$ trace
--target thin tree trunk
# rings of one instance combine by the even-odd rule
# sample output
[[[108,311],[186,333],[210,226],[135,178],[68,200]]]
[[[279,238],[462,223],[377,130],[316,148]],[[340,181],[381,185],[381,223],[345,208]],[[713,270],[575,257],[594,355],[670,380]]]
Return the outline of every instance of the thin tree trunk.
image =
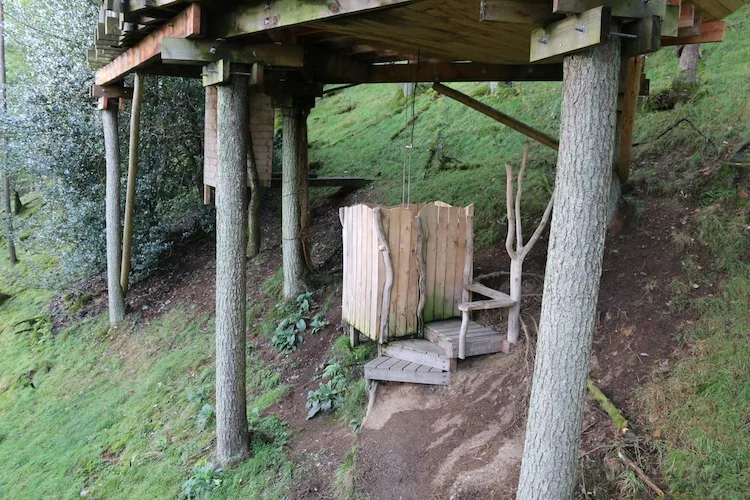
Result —
[[[607,227],[607,202],[611,187],[620,51],[619,39],[577,55],[566,57],[560,147],[555,197],[539,334],[524,453],[517,499],[523,500],[543,499],[568,499],[572,497],[581,429],[581,420],[600,282],[604,244]]]
[[[22,213],[25,207],[24,207],[20,194],[17,190],[13,189],[14,203],[14,211],[15,215],[18,215]]]
[[[313,271],[313,266],[311,252],[310,229],[310,218],[309,181],[308,132],[307,121],[309,110],[304,108],[301,113],[300,128],[300,185],[299,189],[300,207],[300,234],[303,254],[306,271]]]
[[[116,106],[111,106],[102,111],[102,118],[106,158],[106,225],[107,259],[109,315],[110,324],[115,325],[123,320],[125,314],[124,297],[120,282],[120,270],[122,251],[122,235],[120,221],[120,154],[117,117],[118,113]]]
[[[498,92],[499,88],[499,84],[500,82],[495,81],[493,82],[489,82],[489,89],[491,94],[494,94]]]
[[[260,252],[261,242],[260,213],[260,209],[262,197],[262,190],[253,148],[252,135],[248,130],[248,159],[249,183],[251,196],[248,207],[248,242],[246,254],[248,258],[255,258]]]
[[[249,438],[246,403],[246,311],[247,303],[245,254],[247,243],[247,171],[249,120],[248,82],[245,76],[233,76],[230,84],[218,86],[218,99],[217,142],[218,164],[216,195],[217,229],[216,258],[216,409],[217,463],[223,467],[245,459],[249,453]]]
[[[300,160],[301,132],[300,123],[302,111],[298,104],[290,107],[283,108],[282,123],[283,144],[282,171],[282,249],[284,282],[283,295],[286,301],[292,300],[302,293],[305,287],[305,267],[301,237],[300,198]]]
[[[412,82],[408,82],[403,84],[403,93],[404,97],[407,97],[412,95],[415,91],[416,87],[416,83]]]
[[[136,73],[134,79],[134,90],[131,113],[127,184],[123,239],[123,249],[121,275],[120,281],[123,293],[127,294],[129,283],[129,275],[131,267],[131,256],[136,187],[138,171],[140,134],[140,121],[142,105],[144,81],[141,74]]]
[[[14,240],[13,220],[11,208],[11,198],[10,179],[8,174],[6,165],[7,155],[5,149],[5,136],[4,131],[0,137],[2,144],[2,177],[6,230],[6,235],[10,265],[13,266],[18,262],[17,257]],[[4,16],[4,2],[0,0],[0,98],[3,114],[7,113],[6,76],[5,45]]]
[[[700,57],[700,44],[690,44],[682,47],[680,58],[678,75],[676,76],[675,80],[685,83],[698,83],[698,68]]]

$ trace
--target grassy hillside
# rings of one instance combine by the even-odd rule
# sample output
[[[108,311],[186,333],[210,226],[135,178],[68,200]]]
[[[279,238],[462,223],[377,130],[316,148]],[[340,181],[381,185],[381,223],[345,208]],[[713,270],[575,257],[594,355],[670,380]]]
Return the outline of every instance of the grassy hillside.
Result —
[[[213,317],[182,303],[164,315],[133,314],[123,327],[109,332],[104,315],[79,319],[82,298],[59,288],[54,249],[34,247],[35,210],[28,210],[20,266],[9,270],[4,244],[0,246],[0,292],[11,297],[0,304],[0,498],[170,498],[184,487],[194,492],[219,480],[211,495],[222,498],[285,497],[293,480],[293,466],[283,447],[290,438],[283,423],[275,417],[252,415],[251,424],[259,433],[252,458],[236,470],[219,473],[207,466],[212,448],[213,351]],[[750,7],[730,18],[726,43],[705,46],[701,70],[702,88],[691,101],[671,111],[639,113],[636,140],[650,142],[638,148],[633,178],[637,188],[632,206],[648,202],[644,194],[678,197],[697,210],[673,235],[674,244],[684,249],[686,267],[698,251],[712,256],[711,269],[695,269],[696,278],[717,283],[717,294],[686,305],[702,311],[702,317],[685,336],[685,350],[690,353],[668,376],[639,392],[645,435],[659,431],[663,453],[662,469],[671,492],[718,498],[741,498],[750,488],[750,436],[746,430],[750,406],[750,264],[750,174],[724,164],[722,159],[741,142],[750,140],[750,111],[747,93],[750,83]],[[474,111],[420,87],[415,102],[414,148],[407,151],[411,133],[407,103],[396,84],[355,87],[322,99],[310,116],[310,160],[320,163],[320,174],[359,175],[379,180],[361,197],[394,205],[402,200],[402,173],[411,171],[411,201],[441,200],[455,204],[476,203],[476,240],[484,248],[500,240],[504,232],[504,163],[519,164],[524,138]],[[560,84],[519,84],[489,96],[488,85],[462,84],[454,86],[554,136],[559,135]],[[290,390],[274,367],[249,351],[248,387],[250,408],[263,413]],[[535,145],[526,187],[525,213],[529,218],[540,215],[554,186],[554,153]],[[669,86],[678,66],[673,48],[648,57],[647,69],[654,93]],[[687,118],[718,146],[718,151],[685,124],[656,141],[655,136],[682,118]],[[62,296],[64,325],[53,333],[50,302]],[[249,315],[261,322],[265,312],[253,304]]]

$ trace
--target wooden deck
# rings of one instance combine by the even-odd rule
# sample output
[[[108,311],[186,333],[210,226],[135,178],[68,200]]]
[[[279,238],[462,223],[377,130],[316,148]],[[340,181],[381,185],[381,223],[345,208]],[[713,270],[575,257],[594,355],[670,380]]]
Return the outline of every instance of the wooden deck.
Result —
[[[504,352],[505,335],[470,320],[466,338],[466,356],[476,356],[493,353]],[[425,338],[434,344],[444,349],[447,356],[451,358],[458,358],[459,340],[459,335],[461,324],[461,319],[456,318],[443,321],[435,322],[425,325]]]

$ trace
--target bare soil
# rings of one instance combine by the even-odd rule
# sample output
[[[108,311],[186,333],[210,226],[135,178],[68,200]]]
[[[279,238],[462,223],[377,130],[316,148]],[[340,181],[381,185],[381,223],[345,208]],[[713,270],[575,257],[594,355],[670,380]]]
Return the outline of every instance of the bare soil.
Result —
[[[317,387],[316,373],[328,359],[332,342],[341,335],[340,282],[341,261],[339,207],[359,202],[356,193],[345,198],[329,198],[315,208],[311,233],[316,274],[313,281],[324,288],[317,300],[333,297],[334,307],[327,313],[328,327],[318,335],[307,335],[301,347],[290,355],[280,355],[251,327],[247,340],[257,344],[261,358],[276,367],[292,389],[286,398],[270,410],[289,423],[292,431],[289,452],[296,465],[293,498],[334,498],[334,476],[348,450],[358,447],[354,479],[359,496],[375,499],[478,498],[513,498],[517,483],[522,450],[536,323],[540,310],[546,240],[541,240],[525,263],[524,318],[530,332],[529,343],[522,342],[511,355],[490,355],[461,362],[450,386],[443,388],[402,384],[380,384],[374,408],[357,435],[332,414],[306,420],[306,392]],[[697,316],[690,310],[680,310],[679,300],[711,294],[711,285],[691,286],[680,297],[668,286],[674,279],[690,284],[683,264],[685,252],[673,244],[674,236],[687,221],[693,211],[668,200],[643,198],[645,209],[640,220],[630,216],[615,223],[607,240],[591,375],[597,384],[630,419],[634,407],[631,403],[633,390],[648,380],[655,371],[667,370],[680,350],[679,332]],[[128,297],[128,310],[138,311],[147,319],[181,303],[196,306],[199,314],[214,311],[215,246],[211,241],[176,246],[154,275],[133,285]],[[263,303],[268,311],[276,301],[262,292],[259,286],[281,266],[279,209],[270,194],[265,210],[262,256],[248,263],[248,301]],[[590,457],[609,446],[617,433],[608,419],[590,402],[584,410],[581,456]],[[475,257],[475,274],[487,285],[507,290],[509,262],[502,245],[478,253]],[[86,284],[94,299],[79,315],[93,314],[107,306],[103,279]],[[502,332],[506,328],[503,313],[489,312],[478,316],[477,320]],[[703,262],[698,251],[698,264],[708,266]]]

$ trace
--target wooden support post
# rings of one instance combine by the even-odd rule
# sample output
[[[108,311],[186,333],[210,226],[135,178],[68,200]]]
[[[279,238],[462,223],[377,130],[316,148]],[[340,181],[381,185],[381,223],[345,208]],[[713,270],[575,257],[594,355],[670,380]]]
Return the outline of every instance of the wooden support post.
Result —
[[[631,57],[627,60],[625,72],[624,93],[622,101],[622,113],[620,122],[619,139],[619,161],[617,167],[619,179],[622,183],[627,182],[629,176],[632,159],[632,150],[634,133],[634,129],[637,105],[644,62],[644,56]]]
[[[121,246],[120,209],[120,156],[117,119],[118,109],[114,102],[105,101],[102,113],[106,162],[106,232],[109,320],[112,326],[124,320],[125,309],[123,292],[120,283]]]
[[[283,273],[284,277],[283,294],[285,301],[292,301],[305,290],[305,262],[301,236],[300,181],[300,153],[302,144],[300,123],[303,118],[302,106],[294,99],[290,99],[282,109],[282,238]]]
[[[300,124],[300,153],[299,178],[300,182],[299,189],[300,217],[300,236],[303,254],[306,270],[310,273],[313,269],[313,264],[311,254],[310,227],[311,220],[309,192],[310,184],[309,154],[308,147],[308,126],[307,121],[310,110],[308,107],[303,107],[301,111]]]
[[[432,88],[437,92],[464,104],[515,130],[540,143],[557,151],[559,147],[559,142],[550,136],[527,125],[467,95],[439,83],[435,83]]]
[[[394,280],[394,272],[390,248],[383,227],[380,208],[376,206],[373,210],[374,225],[376,229],[378,240],[378,248],[383,258],[386,274],[383,289],[382,301],[380,315],[381,319],[379,340],[380,344],[388,343],[389,334],[389,321],[390,311],[391,293]]]
[[[131,111],[129,153],[129,161],[126,196],[125,215],[124,221],[122,261],[120,281],[123,294],[127,294],[129,286],[129,274],[131,266],[131,256],[133,229],[133,222],[136,186],[138,170],[139,154],[140,122],[143,94],[143,77],[136,72],[134,82],[134,91]]]
[[[216,456],[219,465],[223,467],[245,458],[249,452],[249,437],[246,404],[246,316],[247,303],[245,254],[247,237],[247,168],[249,117],[248,82],[246,77],[235,75],[227,85],[220,85],[217,89],[217,141],[218,163],[216,194],[216,426],[217,449]]]

